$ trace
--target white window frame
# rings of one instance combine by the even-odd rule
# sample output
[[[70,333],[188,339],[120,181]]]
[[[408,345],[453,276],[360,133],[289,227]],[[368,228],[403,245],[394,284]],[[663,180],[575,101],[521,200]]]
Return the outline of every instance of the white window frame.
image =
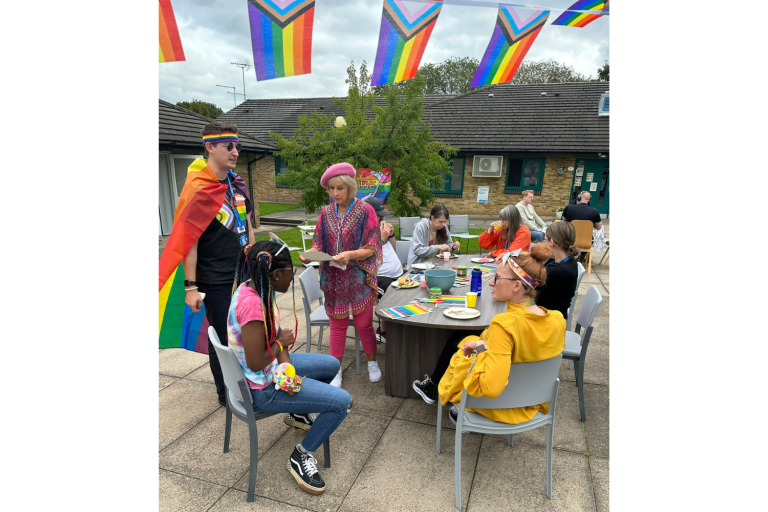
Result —
[[[598,116],[609,116],[610,110],[610,106],[608,112],[604,112],[603,110],[604,104],[606,99],[609,98],[609,92],[608,92],[601,94],[601,95],[598,108]]]

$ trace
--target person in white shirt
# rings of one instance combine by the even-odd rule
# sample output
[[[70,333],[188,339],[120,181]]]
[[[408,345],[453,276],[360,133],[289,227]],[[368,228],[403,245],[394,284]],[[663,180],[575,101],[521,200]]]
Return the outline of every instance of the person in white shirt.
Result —
[[[364,200],[373,207],[378,217],[381,232],[383,263],[379,268],[377,274],[377,280],[379,299],[381,298],[391,284],[403,275],[402,263],[396,253],[396,239],[394,233],[394,229],[392,225],[384,221],[384,217],[389,213],[384,209],[381,201],[375,197],[371,197]],[[376,333],[377,343],[386,343],[386,321],[380,318],[380,328],[377,328]]]
[[[521,201],[515,205],[520,214],[522,223],[530,229],[531,233],[531,237],[534,241],[538,241],[542,240],[544,235],[543,230],[545,223],[536,213],[532,205],[534,194],[533,190],[526,190],[521,193]]]

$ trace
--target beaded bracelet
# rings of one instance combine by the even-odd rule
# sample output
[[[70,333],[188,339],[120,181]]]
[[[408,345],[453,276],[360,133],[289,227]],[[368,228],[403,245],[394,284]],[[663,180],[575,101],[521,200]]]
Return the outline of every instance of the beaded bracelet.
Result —
[[[185,292],[186,291],[189,292],[187,291],[197,290],[198,288],[197,286],[193,286],[195,287],[185,288]]]

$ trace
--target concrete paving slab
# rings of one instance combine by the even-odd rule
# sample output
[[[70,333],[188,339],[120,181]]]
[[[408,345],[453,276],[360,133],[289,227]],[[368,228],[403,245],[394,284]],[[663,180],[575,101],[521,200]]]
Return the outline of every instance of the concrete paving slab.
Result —
[[[161,374],[159,376],[159,390],[163,389],[177,380],[178,380],[178,377],[174,377]]]
[[[435,449],[435,427],[393,419],[339,509],[340,512],[377,511],[410,511],[417,510],[421,512],[454,510],[454,430],[442,429],[442,453],[438,454]],[[462,505],[466,504],[480,444],[480,436],[476,434],[463,435],[462,454]]]
[[[583,283],[594,284],[602,284],[598,275],[594,272],[590,274],[585,273],[582,279],[582,285]]]
[[[354,361],[345,369],[342,376],[343,380],[342,387],[350,393],[354,401],[354,410],[364,411],[393,418],[404,398],[387,396],[384,392],[384,380],[386,376],[386,365],[383,357],[376,358],[383,376],[380,381],[376,383],[370,382],[368,373],[367,364],[364,354],[361,354],[360,371],[359,376],[355,372]]]
[[[160,470],[159,479],[159,512],[205,512],[226,492],[227,488],[208,482],[167,471]]]
[[[604,386],[586,384],[584,389],[586,421],[585,426],[587,434],[587,444],[590,455],[608,458],[610,441],[609,430],[609,386]]]
[[[597,457],[590,457],[589,461],[596,504],[597,512],[609,512],[609,459]]]
[[[546,497],[546,449],[542,447],[518,443],[511,447],[507,445],[505,436],[486,436],[483,440],[467,509],[468,512],[477,512],[497,509],[529,512],[542,510],[559,512],[574,511],[595,511],[595,501],[591,483],[587,456],[560,450],[554,450],[552,468],[553,491],[551,500]]]
[[[584,372],[584,379],[586,384],[594,384],[609,385],[609,364],[610,358],[607,344],[593,346],[591,342],[587,351]]]
[[[159,398],[159,450],[163,449],[221,406],[218,403],[215,385],[186,379],[180,379],[160,391]]]
[[[583,425],[577,415],[567,413],[575,409],[578,413],[578,392],[575,386],[560,384],[558,391],[558,398],[553,442],[555,448],[587,454],[587,447]],[[521,442],[541,446],[546,446],[546,427],[540,427],[514,436],[515,442]]]
[[[210,363],[208,363],[186,376],[185,378],[198,381],[203,382],[214,384],[215,382],[213,378],[213,375],[210,369]]]
[[[160,350],[159,363],[159,373],[171,376],[179,377],[183,377],[194,371],[210,361],[206,354],[201,354],[181,348],[170,348]]]
[[[394,417],[398,419],[434,426],[436,427],[437,407],[437,403],[429,405],[420,398],[405,398]],[[448,415],[449,406],[443,408],[442,427],[455,430],[455,426],[451,422]]]
[[[303,512],[309,510],[304,508],[295,507],[282,502],[261,497],[256,495],[253,502],[247,502],[247,492],[230,489],[210,508],[208,512],[273,512],[277,511],[284,512]]]
[[[250,446],[247,425],[233,416],[229,453],[223,453],[223,446],[225,430],[225,408],[221,407],[166,448],[160,454],[160,464],[161,468],[229,487],[233,486],[248,470],[250,462]],[[283,423],[283,415],[279,414],[257,422],[258,432],[259,456],[263,455],[290,427]]]
[[[291,429],[277,441],[269,451],[260,459],[256,483],[256,494],[265,497],[274,498],[279,497],[280,501],[295,506],[321,512],[329,510],[337,510],[352,486],[366,461],[379,441],[390,420],[382,416],[359,414],[356,403],[351,413],[330,437],[331,461],[331,468],[323,468],[324,460],[323,449],[319,448],[314,454],[318,462],[317,467],[326,483],[326,491],[320,496],[311,495],[300,489],[293,478],[284,467],[295,445],[303,439],[304,433],[295,429]],[[248,475],[247,472],[235,487],[241,490],[247,490]]]

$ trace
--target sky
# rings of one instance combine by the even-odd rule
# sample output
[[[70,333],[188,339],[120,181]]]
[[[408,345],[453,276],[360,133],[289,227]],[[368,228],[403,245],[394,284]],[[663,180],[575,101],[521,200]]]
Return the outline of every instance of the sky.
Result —
[[[230,62],[253,61],[248,13],[247,0],[171,0],[187,61],[159,64],[159,98],[173,103],[195,99],[213,103],[226,111],[236,106],[232,88],[223,88],[216,85],[233,86],[240,95],[244,86],[247,99],[274,98],[346,96],[346,69],[352,60],[358,69],[364,59],[371,73],[375,60],[383,4],[383,0],[317,0],[315,8],[312,50],[312,74],[258,81],[253,66],[245,72],[245,85],[242,70]],[[575,71],[593,77],[609,57],[609,16],[601,17],[582,29],[549,25],[562,12],[552,10],[548,21],[526,55],[525,61],[553,59],[573,67]],[[478,6],[444,5],[420,63],[439,63],[450,57],[472,57],[481,60],[494,28],[498,9]],[[567,9],[575,0],[541,0],[536,5]],[[419,2],[404,2],[412,13],[425,5]],[[532,11],[519,9],[522,16],[526,16]],[[237,104],[243,101],[242,96],[237,95]]]

